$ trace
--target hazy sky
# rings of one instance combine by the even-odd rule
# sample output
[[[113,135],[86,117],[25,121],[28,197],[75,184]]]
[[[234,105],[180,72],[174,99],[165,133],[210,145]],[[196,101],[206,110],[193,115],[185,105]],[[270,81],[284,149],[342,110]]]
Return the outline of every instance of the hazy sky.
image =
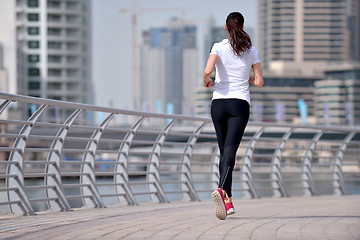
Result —
[[[256,25],[256,0],[147,0],[92,0],[92,7],[93,17],[92,21],[93,29],[92,35],[93,39],[93,69],[92,74],[97,105],[108,106],[131,109],[132,107],[132,50],[131,52],[132,42],[131,13],[120,13],[118,9],[125,8],[133,8],[135,3],[138,9],[145,8],[157,9],[166,8],[187,8],[183,10],[159,11],[148,11],[144,13],[138,14],[137,20],[138,38],[138,43],[142,42],[140,32],[153,26],[159,26],[163,25],[173,16],[181,16],[187,18],[192,19],[198,23],[198,37],[199,57],[203,56],[202,41],[203,43],[204,20],[208,19],[211,14],[214,17],[218,26],[223,26],[227,15],[231,12],[238,11],[244,15],[246,25],[254,28]],[[200,75],[201,69],[198,70]]]

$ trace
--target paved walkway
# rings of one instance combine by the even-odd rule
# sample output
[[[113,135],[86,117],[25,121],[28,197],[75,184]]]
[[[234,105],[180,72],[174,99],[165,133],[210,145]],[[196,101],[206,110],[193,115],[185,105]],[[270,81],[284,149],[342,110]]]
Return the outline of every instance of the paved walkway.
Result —
[[[69,212],[50,212],[40,213],[35,216],[0,216],[0,239],[147,239],[238,239],[292,239],[360,239],[360,195],[352,196],[293,197],[277,199],[269,198],[250,200],[235,200],[234,203],[237,213],[229,217],[224,221],[218,220],[214,213],[214,205],[211,201],[193,202],[178,202],[167,204],[143,204],[139,206],[114,206],[103,209],[82,209]]]

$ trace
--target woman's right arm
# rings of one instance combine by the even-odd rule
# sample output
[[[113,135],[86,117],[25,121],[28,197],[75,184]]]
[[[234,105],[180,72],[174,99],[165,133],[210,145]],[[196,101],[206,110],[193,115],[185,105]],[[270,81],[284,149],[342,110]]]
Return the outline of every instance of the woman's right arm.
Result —
[[[207,87],[213,86],[212,80],[211,80],[210,76],[215,66],[217,58],[217,55],[213,54],[210,54],[209,59],[208,59],[206,67],[204,71],[204,86]]]
[[[254,73],[254,77],[250,77],[248,82],[255,86],[260,87],[262,87],[264,83],[263,78],[262,68],[260,63],[255,63],[257,64],[252,65],[253,73]]]

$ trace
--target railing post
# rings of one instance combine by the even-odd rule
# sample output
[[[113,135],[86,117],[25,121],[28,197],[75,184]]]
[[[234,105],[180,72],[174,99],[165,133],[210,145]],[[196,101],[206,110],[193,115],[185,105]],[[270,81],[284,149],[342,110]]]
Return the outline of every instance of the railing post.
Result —
[[[341,145],[340,146],[335,156],[334,156],[333,177],[333,182],[334,194],[340,195],[344,195],[347,194],[346,187],[345,189],[345,184],[342,171],[342,160],[344,156],[344,153],[347,147],[347,146],[355,135],[356,133],[353,131],[348,134]]]
[[[200,199],[197,194],[194,187],[192,182],[191,169],[191,158],[195,143],[196,143],[201,132],[201,131],[206,123],[207,122],[203,122],[193,133],[189,138],[187,142],[187,144],[183,154],[181,160],[182,165],[181,166],[180,171],[186,173],[181,173],[180,181],[185,182],[187,183],[181,183],[181,189],[187,193],[186,196],[183,192],[183,198],[184,200],[188,200],[195,201],[200,201]]]
[[[285,188],[284,183],[281,172],[281,162],[283,150],[288,139],[290,137],[294,130],[293,128],[289,128],[291,129],[285,133],[281,139],[279,144],[275,151],[272,159],[271,168],[271,176],[273,191],[274,196],[288,197],[288,194]]]
[[[99,126],[100,129],[94,131],[90,139],[92,139],[88,143],[86,148],[87,152],[85,152],[82,158],[82,162],[85,163],[81,165],[81,173],[86,173],[86,175],[80,175],[80,184],[85,184],[88,186],[81,186],[81,193],[84,197],[84,195],[93,195],[94,201],[88,198],[84,198],[82,199],[85,206],[90,206],[96,203],[95,207],[101,207],[99,208],[106,207],[102,200],[96,186],[96,178],[94,169],[95,167],[95,156],[99,141],[102,135],[105,128],[112,119],[114,114],[112,112]],[[88,150],[92,151],[89,154]]]
[[[319,130],[315,135],[311,141],[306,152],[304,157],[302,161],[302,182],[304,189],[304,195],[308,196],[311,195],[316,195],[316,191],[312,175],[311,169],[311,165],[313,153],[314,150],[317,142],[323,134],[324,132],[323,130]]]
[[[131,144],[134,137],[137,131],[144,121],[146,117],[141,117],[131,128],[129,132],[126,135],[124,139],[126,142],[121,144],[119,151],[120,152],[117,158],[115,167],[114,172],[115,172],[114,181],[116,184],[116,193],[119,194],[124,193],[127,204],[136,205],[138,204],[134,196],[128,183],[129,183],[127,167],[128,163],[128,157]],[[118,195],[118,202],[120,203],[122,202],[122,198]]]
[[[241,171],[242,172],[240,178],[242,181],[242,185],[244,189],[249,188],[249,191],[244,193],[244,194],[253,198],[257,198],[259,197],[256,191],[253,180],[251,170],[251,160],[254,153],[254,151],[256,143],[259,139],[265,128],[266,127],[261,127],[254,135],[252,140],[250,141],[245,153],[242,164]]]
[[[63,187],[61,183],[62,182],[60,170],[60,161],[61,161],[60,157],[65,140],[66,137],[71,126],[76,118],[83,110],[77,109],[70,116],[64,123],[64,126],[60,128],[56,135],[57,139],[52,142],[51,149],[57,150],[54,152],[52,151],[48,154],[47,161],[54,161],[55,163],[50,165],[46,165],[45,169],[45,173],[54,175],[45,177],[44,182],[45,186],[54,185],[58,191],[56,192],[52,189],[46,189],[46,194],[48,198],[58,197],[59,201],[62,205],[60,208],[63,210],[70,211],[70,206],[66,199],[64,192]],[[49,200],[48,204],[49,208],[55,210],[59,210],[59,205]]]
[[[6,108],[12,101],[10,100],[5,100],[0,106],[0,116]]]
[[[36,122],[47,107],[47,105],[41,105],[30,117],[27,122],[31,123],[28,125],[24,125],[18,134],[22,136],[17,138],[14,143],[14,148],[18,148],[19,150],[15,150],[11,152],[9,157],[9,161],[17,162],[19,164],[9,164],[7,167],[7,174],[14,174],[18,176],[17,180],[13,178],[6,178],[6,187],[18,187],[19,191],[23,197],[23,204],[26,208],[29,214],[34,214],[34,210],[32,208],[27,195],[24,189],[23,160],[24,162],[24,151],[26,146],[27,140]],[[15,201],[18,195],[15,192],[11,191],[7,193],[9,201]],[[17,205],[13,206],[9,205],[10,209],[10,212],[15,213],[20,213],[21,209]]]
[[[214,151],[214,154],[212,158],[211,169],[211,176],[212,188],[213,190],[218,188],[218,184],[220,180],[219,171],[219,166],[220,154],[219,147],[217,146]]]
[[[150,182],[154,182],[151,184],[149,184],[149,191],[152,192],[158,192],[155,194],[150,194],[150,197],[152,201],[158,201],[162,203],[168,202],[168,200],[160,183],[160,171],[159,173],[160,157],[161,151],[166,137],[171,128],[174,124],[176,120],[177,119],[172,119],[165,127],[162,131],[162,132],[157,138],[154,144],[151,155],[149,157],[148,171],[149,173],[147,176],[147,181]]]

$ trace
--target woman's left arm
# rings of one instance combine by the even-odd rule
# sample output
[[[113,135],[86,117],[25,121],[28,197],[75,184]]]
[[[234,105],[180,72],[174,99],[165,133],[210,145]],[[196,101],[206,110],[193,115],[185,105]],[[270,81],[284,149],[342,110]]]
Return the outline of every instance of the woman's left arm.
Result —
[[[248,82],[255,86],[260,87],[262,87],[264,83],[263,77],[262,68],[260,63],[255,63],[257,64],[252,65],[253,73],[254,73],[254,77],[250,77]]]
[[[213,54],[211,54],[208,59],[206,67],[204,71],[204,86],[207,87],[213,86],[212,79],[211,80],[210,76],[215,66],[216,61],[217,59],[217,55]]]

